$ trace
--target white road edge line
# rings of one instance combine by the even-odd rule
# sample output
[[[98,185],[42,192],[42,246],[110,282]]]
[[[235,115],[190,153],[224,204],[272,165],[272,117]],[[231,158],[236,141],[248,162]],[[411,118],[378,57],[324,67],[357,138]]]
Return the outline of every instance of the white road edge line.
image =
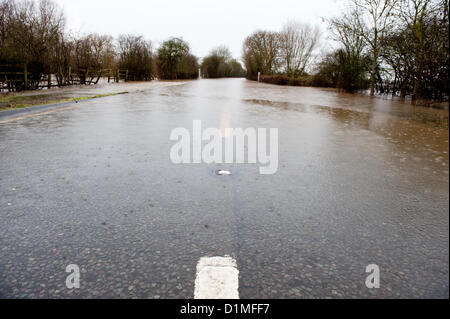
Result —
[[[195,285],[194,299],[239,299],[239,272],[237,268],[237,264],[235,260],[228,256],[223,257],[201,257],[197,265],[197,269]]]

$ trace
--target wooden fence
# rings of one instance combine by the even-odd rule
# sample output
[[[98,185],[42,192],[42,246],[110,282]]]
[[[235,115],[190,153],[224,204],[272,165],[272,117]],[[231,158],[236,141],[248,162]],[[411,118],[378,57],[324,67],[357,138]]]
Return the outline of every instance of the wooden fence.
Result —
[[[0,92],[5,91],[10,92],[28,90],[35,90],[44,88],[59,87],[73,85],[86,85],[97,84],[101,78],[107,78],[109,84],[111,81],[118,82],[121,80],[128,81],[129,71],[125,69],[104,69],[100,70],[82,69],[74,70],[70,67],[66,70],[59,69],[57,72],[45,72],[28,69],[27,65],[8,64],[4,64],[0,66]]]

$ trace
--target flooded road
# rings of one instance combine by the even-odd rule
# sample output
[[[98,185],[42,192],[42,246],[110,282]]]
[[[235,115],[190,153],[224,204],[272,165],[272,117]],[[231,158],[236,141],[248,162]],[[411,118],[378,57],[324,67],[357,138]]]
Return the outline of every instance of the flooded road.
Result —
[[[9,117],[0,126],[0,298],[193,298],[197,262],[201,257],[229,255],[236,259],[239,272],[239,296],[245,298],[449,298],[449,146],[448,111],[431,110],[391,101],[338,93],[327,89],[273,86],[238,79],[192,81],[168,86],[163,85],[76,104],[71,108],[20,119]],[[279,128],[279,167],[276,175],[259,175],[259,164],[172,164],[169,152],[174,143],[168,139],[173,128],[192,128],[193,120],[201,120],[204,128]],[[66,267],[74,263],[81,268],[81,289],[66,289]],[[380,289],[368,289],[365,284],[368,264],[377,264],[380,269]],[[230,170],[232,176],[216,176],[217,169]]]

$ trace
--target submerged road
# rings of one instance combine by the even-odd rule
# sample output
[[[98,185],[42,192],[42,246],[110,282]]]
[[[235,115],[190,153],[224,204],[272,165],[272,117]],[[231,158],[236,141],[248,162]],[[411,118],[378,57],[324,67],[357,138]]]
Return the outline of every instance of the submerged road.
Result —
[[[197,263],[202,257],[231,256],[236,262],[239,273],[239,297],[247,298],[449,298],[449,130],[436,124],[449,115],[382,99],[337,93],[333,90],[271,86],[238,79],[192,81],[72,104],[33,115],[0,116],[0,298],[193,298]],[[172,164],[169,151],[174,144],[169,138],[172,130],[179,127],[192,130],[193,120],[201,120],[204,128],[279,128],[279,169],[275,175],[259,175],[259,164]],[[65,268],[70,264],[77,264],[81,271],[79,289],[67,289]],[[369,263],[380,267],[380,289],[368,289],[365,284]],[[233,175],[218,176],[214,173],[220,169],[229,170]]]

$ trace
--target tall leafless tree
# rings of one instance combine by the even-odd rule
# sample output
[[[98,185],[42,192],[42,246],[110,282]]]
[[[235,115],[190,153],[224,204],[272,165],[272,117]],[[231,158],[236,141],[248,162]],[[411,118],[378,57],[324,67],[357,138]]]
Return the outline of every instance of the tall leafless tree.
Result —
[[[243,47],[243,57],[249,78],[255,79],[259,71],[264,75],[271,75],[277,71],[279,64],[279,34],[275,32],[265,31],[257,31],[245,39]]]
[[[370,95],[374,97],[375,91],[375,87],[380,51],[380,45],[388,33],[391,26],[394,20],[394,10],[399,0],[352,0],[358,21],[357,29],[355,31],[361,32],[361,36],[365,38],[366,42],[370,46],[372,55],[372,61],[370,81]]]
[[[298,77],[304,74],[311,61],[312,55],[319,42],[320,36],[320,30],[316,27],[311,27],[310,25],[304,24],[294,21],[289,21],[284,26],[279,36],[280,48],[280,54],[281,62],[283,66],[285,74],[291,77]]]

